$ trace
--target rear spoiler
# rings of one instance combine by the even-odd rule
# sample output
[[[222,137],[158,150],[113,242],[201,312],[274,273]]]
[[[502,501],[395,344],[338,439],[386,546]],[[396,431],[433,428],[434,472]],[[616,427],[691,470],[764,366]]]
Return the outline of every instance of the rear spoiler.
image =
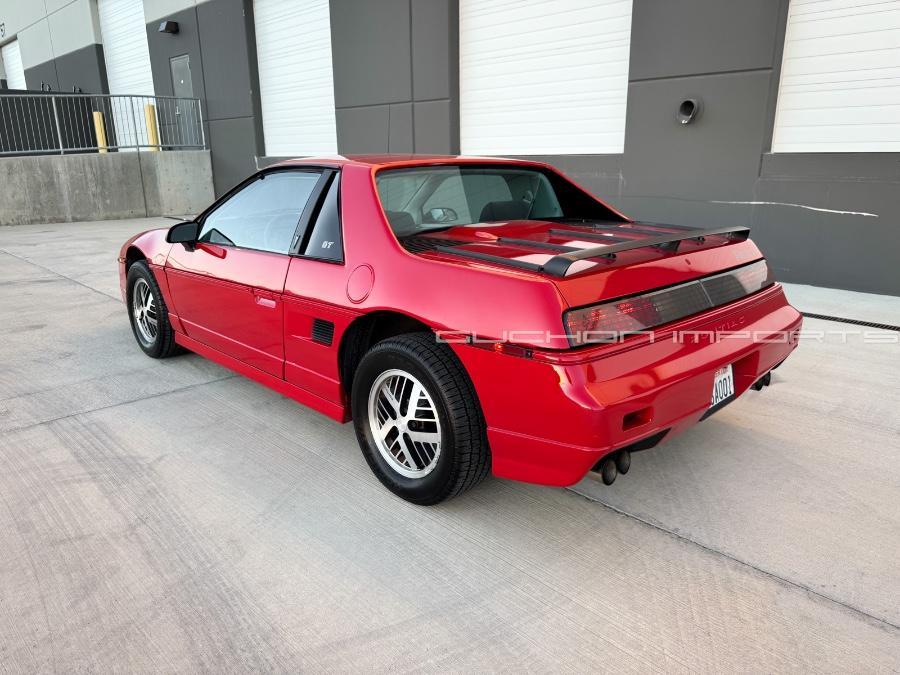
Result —
[[[726,235],[731,241],[745,241],[749,236],[750,228],[743,226],[733,226],[707,230],[699,229],[689,230],[678,233],[664,235],[593,248],[579,250],[561,254],[555,256],[542,265],[542,271],[552,276],[565,277],[571,265],[578,261],[598,257],[615,258],[616,254],[626,251],[649,247],[655,247],[671,252],[676,252],[682,241],[691,240],[702,241],[708,236]]]
[[[585,249],[521,240],[506,240],[507,242],[540,248],[563,251],[541,264],[506,258],[476,251],[461,250],[451,246],[437,246],[436,249],[442,252],[547,274],[556,277],[565,277],[572,265],[576,262],[593,258],[601,258],[614,259],[618,253],[649,247],[659,248],[671,252],[676,252],[682,241],[695,240],[702,242],[708,236],[726,236],[732,241],[743,241],[748,239],[750,230],[744,226],[731,226],[713,229],[687,229],[678,233],[673,233]],[[501,244],[505,238],[500,238]]]

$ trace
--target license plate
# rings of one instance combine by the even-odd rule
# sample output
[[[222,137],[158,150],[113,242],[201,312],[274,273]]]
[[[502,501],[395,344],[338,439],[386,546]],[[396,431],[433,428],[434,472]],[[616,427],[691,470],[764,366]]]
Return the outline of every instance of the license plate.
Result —
[[[710,407],[713,407],[733,396],[735,392],[732,366],[730,364],[716,371],[714,378]]]

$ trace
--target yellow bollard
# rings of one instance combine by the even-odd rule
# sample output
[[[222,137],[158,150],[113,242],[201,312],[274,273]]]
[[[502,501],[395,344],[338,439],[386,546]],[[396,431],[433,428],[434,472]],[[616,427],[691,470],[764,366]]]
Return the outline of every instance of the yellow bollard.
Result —
[[[104,117],[102,112],[98,111],[93,111],[93,119],[98,151],[100,153],[107,153],[108,151]]]
[[[158,130],[155,112],[155,106],[149,103],[145,105],[145,117],[149,149],[151,151],[159,151],[160,147]]]

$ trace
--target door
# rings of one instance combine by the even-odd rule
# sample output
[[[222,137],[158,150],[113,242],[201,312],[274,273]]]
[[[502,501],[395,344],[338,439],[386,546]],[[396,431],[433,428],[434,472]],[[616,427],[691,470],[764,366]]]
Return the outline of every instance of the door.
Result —
[[[18,40],[14,40],[0,48],[0,53],[5,71],[7,83],[7,88],[11,90],[27,90],[27,85]]]
[[[900,85],[900,3],[870,2],[808,4],[790,3],[785,38],[772,148],[775,153],[900,152]]]
[[[273,375],[283,377],[284,364],[283,313],[283,291],[290,260],[289,254],[306,204],[323,174],[319,170],[277,170],[256,177],[226,198],[201,218],[199,239],[195,246],[174,245],[168,257],[166,272],[175,310],[181,320],[187,335],[213,348]]]
[[[181,146],[196,144],[197,133],[193,122],[200,117],[194,109],[196,102],[192,100],[178,100],[174,102],[172,119],[165,117],[163,125],[164,145]],[[189,55],[181,55],[170,59],[170,69],[174,96],[179,99],[193,99],[194,95]]]
[[[254,0],[253,6],[262,117],[266,156],[334,154],[337,149],[329,0],[305,0],[301,2],[286,2],[282,0]]]
[[[459,0],[459,111],[461,152],[465,154],[492,155],[551,155],[623,153],[624,148],[626,113],[629,83],[632,0],[612,0],[580,2],[486,2],[482,0]]]
[[[193,98],[193,89],[189,55],[183,55],[174,57],[170,60],[170,68],[171,72],[174,96],[180,98]]]
[[[148,101],[140,97],[151,96],[155,94],[142,0],[98,0],[98,14],[109,90],[109,94],[135,97],[118,100],[112,104],[108,112],[107,128],[113,132],[115,145],[129,150],[148,142],[143,120],[145,119],[144,106]]]

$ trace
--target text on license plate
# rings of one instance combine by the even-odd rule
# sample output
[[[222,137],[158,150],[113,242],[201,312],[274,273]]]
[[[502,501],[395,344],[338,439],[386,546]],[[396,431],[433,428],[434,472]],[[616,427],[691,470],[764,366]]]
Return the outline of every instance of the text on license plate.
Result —
[[[734,395],[735,391],[732,365],[730,364],[716,371],[714,378],[710,407],[716,406],[718,404]]]

